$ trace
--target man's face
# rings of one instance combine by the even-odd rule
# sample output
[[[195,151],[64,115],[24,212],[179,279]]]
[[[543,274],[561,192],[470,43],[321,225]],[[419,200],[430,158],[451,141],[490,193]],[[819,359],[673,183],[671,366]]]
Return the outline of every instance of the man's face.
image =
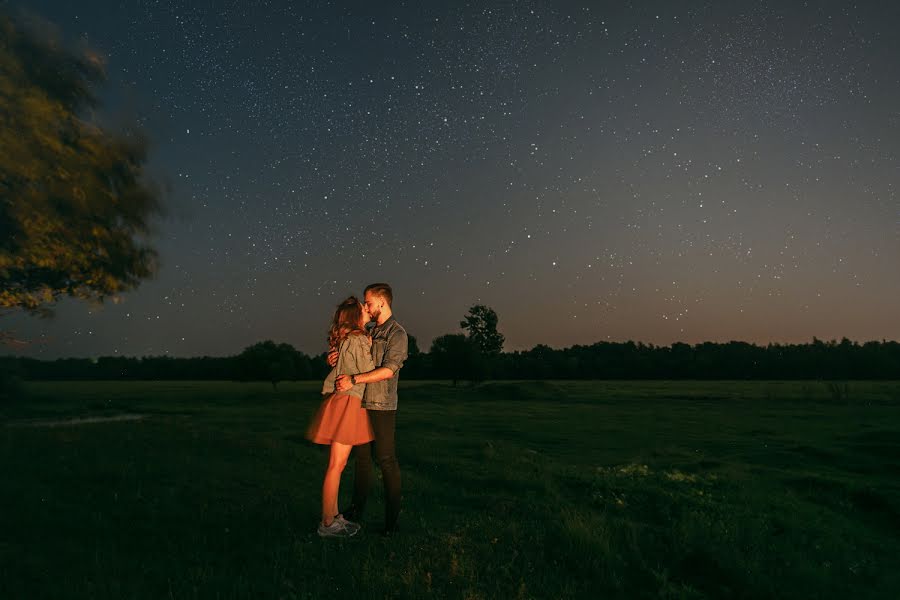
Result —
[[[367,292],[365,295],[364,300],[365,307],[370,315],[372,320],[377,320],[380,316],[382,308],[384,304],[384,300],[371,292]]]

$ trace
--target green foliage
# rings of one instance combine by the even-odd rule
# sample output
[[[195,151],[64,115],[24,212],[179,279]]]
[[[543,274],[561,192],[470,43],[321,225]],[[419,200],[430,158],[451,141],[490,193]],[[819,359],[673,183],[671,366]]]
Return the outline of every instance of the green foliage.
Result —
[[[442,379],[451,379],[454,387],[459,380],[478,380],[478,373],[480,356],[477,348],[471,339],[462,334],[446,334],[433,340],[430,352],[433,372],[436,377]]]
[[[811,398],[827,391],[836,402],[859,401],[856,386],[847,384],[847,380],[900,380],[900,343],[891,341],[842,344],[771,345],[763,347],[737,342],[722,344],[705,343],[692,346],[675,342],[671,347],[609,342],[559,349],[540,344],[530,350],[510,352],[486,358],[473,347],[460,343],[464,335],[456,334],[458,338],[440,338],[429,353],[415,352],[411,342],[409,357],[402,370],[402,379],[535,380],[600,379],[713,380],[804,380],[805,397]],[[69,358],[46,361],[22,357],[18,359],[23,377],[28,380],[107,379],[229,380],[240,377],[235,356],[177,358],[166,356],[136,358],[128,357],[101,357],[96,361]],[[323,355],[312,357],[296,352],[294,359],[298,379],[323,379],[330,370]],[[826,385],[810,383],[814,379],[823,379]],[[9,344],[18,343],[8,335]],[[840,381],[844,383],[832,385],[828,381]],[[0,345],[5,336],[0,331]]]
[[[853,397],[881,399],[870,404],[835,404],[821,384],[813,383],[815,398],[805,398],[804,382],[501,382],[463,390],[449,385],[402,381],[397,443],[404,476],[402,534],[386,540],[377,535],[384,504],[376,483],[360,535],[345,541],[319,539],[315,533],[326,452],[304,441],[304,430],[320,402],[319,383],[284,383],[274,394],[267,383],[30,383],[30,402],[0,406],[5,443],[1,444],[0,579],[4,598],[207,597],[236,598],[894,598],[898,589],[900,490],[896,477],[900,446],[899,382],[854,382]],[[111,417],[142,414],[143,420],[46,427],[73,417]],[[350,498],[353,462],[343,476],[341,507]]]
[[[408,334],[408,357],[418,357],[421,353],[416,337]]]
[[[0,212],[0,308],[17,308],[48,315],[52,304],[61,296],[101,300],[131,289],[156,271],[156,252],[144,241],[149,231],[149,220],[161,210],[157,191],[143,180],[146,142],[133,131],[116,136],[84,118],[87,110],[97,106],[94,86],[104,79],[102,62],[96,54],[70,52],[47,32],[38,34],[0,13]]]
[[[243,380],[261,380],[271,382],[273,389],[277,389],[277,385],[280,381],[297,379],[302,367],[298,367],[301,362],[298,356],[298,352],[290,345],[285,343],[279,344],[269,340],[252,345],[247,348],[238,356],[237,361]]]
[[[470,308],[468,313],[460,324],[461,328],[466,330],[468,336],[482,355],[490,357],[500,355],[505,337],[497,331],[498,317],[494,310],[484,305],[475,305]]]

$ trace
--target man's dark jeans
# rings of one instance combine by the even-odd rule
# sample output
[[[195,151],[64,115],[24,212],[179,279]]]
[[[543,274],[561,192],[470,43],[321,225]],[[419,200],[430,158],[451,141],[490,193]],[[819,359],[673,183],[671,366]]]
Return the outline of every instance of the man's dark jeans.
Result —
[[[359,445],[354,449],[356,460],[353,504],[348,513],[356,520],[360,519],[365,508],[369,492],[371,488],[374,471],[372,460],[373,444],[377,462],[381,470],[385,493],[385,530],[390,531],[396,528],[400,507],[401,476],[395,449],[395,436],[396,410],[369,410],[368,414],[375,434],[375,442]]]

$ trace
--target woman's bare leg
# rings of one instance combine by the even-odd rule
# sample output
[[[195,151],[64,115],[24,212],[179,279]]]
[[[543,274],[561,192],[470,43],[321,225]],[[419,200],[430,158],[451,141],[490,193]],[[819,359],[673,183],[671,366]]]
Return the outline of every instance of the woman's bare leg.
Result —
[[[352,446],[350,445],[333,442],[331,446],[329,462],[323,483],[322,498],[322,521],[327,526],[331,524],[334,518],[338,513],[338,497],[341,475],[346,465]]]

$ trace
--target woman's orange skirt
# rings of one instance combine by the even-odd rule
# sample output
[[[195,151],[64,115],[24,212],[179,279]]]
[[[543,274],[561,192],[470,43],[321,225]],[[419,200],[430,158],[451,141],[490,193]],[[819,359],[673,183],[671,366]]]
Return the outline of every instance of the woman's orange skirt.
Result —
[[[352,395],[335,392],[327,396],[323,401],[311,422],[307,431],[306,437],[314,443],[329,445],[335,442],[348,445],[359,445],[374,440],[374,433],[366,409],[361,407],[361,399]]]

